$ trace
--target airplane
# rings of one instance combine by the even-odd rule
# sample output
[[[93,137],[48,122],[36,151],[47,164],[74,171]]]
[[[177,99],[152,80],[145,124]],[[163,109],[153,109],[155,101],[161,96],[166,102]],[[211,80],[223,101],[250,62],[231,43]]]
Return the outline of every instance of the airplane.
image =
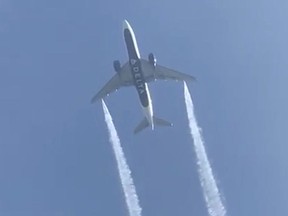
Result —
[[[154,125],[165,126],[172,126],[173,124],[163,119],[158,118],[154,116],[152,105],[152,101],[147,83],[159,79],[170,79],[180,81],[192,81],[196,79],[193,76],[179,72],[175,70],[162,66],[158,64],[155,57],[153,53],[148,54],[148,60],[141,58],[140,55],[135,35],[133,30],[127,20],[123,20],[123,32],[129,59],[122,67],[120,61],[116,59],[113,63],[113,66],[116,73],[104,86],[96,95],[92,98],[91,103],[93,103],[100,99],[102,99],[111,93],[117,90],[121,87],[126,86],[135,86],[139,96],[141,106],[144,114],[144,118],[138,125],[134,130],[134,134],[135,134],[151,125],[151,129],[154,130]]]

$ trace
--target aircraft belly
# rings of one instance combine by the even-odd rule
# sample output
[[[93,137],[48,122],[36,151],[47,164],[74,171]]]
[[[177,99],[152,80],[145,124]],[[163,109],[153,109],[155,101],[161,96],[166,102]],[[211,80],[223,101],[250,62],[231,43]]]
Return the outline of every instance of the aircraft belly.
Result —
[[[153,119],[153,113],[151,105],[147,106],[149,107],[142,107],[144,114],[147,120],[152,127],[152,130],[154,126]]]
[[[131,32],[127,29],[125,29],[124,32],[124,37],[128,53],[129,57],[129,59],[139,59],[140,57],[138,51],[137,53],[138,48],[136,43],[133,39]]]
[[[147,85],[144,78],[142,71],[141,64],[139,59],[130,59],[129,63],[130,63],[131,72],[133,80],[133,82],[137,91],[142,106],[144,107],[148,107],[149,103],[148,95],[147,90]]]
[[[133,82],[136,88],[142,106],[144,107],[148,107],[149,103],[146,84],[142,69],[141,67],[140,56],[135,36],[133,30],[129,27],[124,29],[124,37],[129,57],[129,62],[132,76]]]

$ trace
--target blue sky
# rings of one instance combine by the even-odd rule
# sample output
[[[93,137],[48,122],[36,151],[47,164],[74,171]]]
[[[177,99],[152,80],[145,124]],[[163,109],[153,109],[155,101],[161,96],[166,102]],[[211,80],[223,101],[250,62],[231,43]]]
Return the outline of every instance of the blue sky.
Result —
[[[269,1],[265,0],[243,1],[154,1],[30,0],[0,0],[0,203],[0,214],[5,216],[32,215],[127,215],[118,175],[100,103],[91,105],[90,99],[114,73],[112,64],[113,60],[119,59],[122,63],[128,59],[122,33],[122,20],[127,19],[134,29],[142,57],[146,58],[151,51],[155,54],[159,63],[195,76],[198,81],[189,85],[199,124],[202,128],[208,154],[221,190],[224,196],[228,214],[235,216],[252,215],[267,216],[288,214],[287,134],[288,110],[287,94],[288,66],[287,56],[288,44],[287,12],[288,2],[284,0]],[[207,215],[196,167],[196,161],[185,110],[182,83],[158,81],[149,85],[156,115],[174,122],[174,128],[158,128],[154,131],[146,130],[135,137],[132,132],[142,116],[135,88],[124,88],[108,97],[105,101],[114,119],[134,180],[144,215]]]

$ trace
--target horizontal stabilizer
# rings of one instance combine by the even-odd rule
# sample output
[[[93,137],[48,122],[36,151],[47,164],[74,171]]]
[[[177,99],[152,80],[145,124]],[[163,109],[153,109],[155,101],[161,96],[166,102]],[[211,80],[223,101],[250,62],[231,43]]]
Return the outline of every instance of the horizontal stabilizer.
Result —
[[[153,115],[153,120],[155,125],[164,126],[173,126],[173,124],[163,119],[158,118],[154,116]]]
[[[139,132],[149,126],[149,124],[146,117],[138,124],[139,125],[135,128],[134,133],[135,134]]]
[[[153,123],[154,125],[163,126],[173,126],[173,124],[163,119],[158,118],[154,116],[153,117]],[[134,133],[135,134],[141,131],[150,125],[149,124],[149,123],[146,117],[138,124],[139,125],[135,128]]]

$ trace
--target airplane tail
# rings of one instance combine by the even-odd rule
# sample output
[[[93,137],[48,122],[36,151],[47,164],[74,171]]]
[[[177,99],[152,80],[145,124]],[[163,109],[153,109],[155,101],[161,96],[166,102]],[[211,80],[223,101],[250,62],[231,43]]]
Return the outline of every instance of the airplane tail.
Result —
[[[144,117],[144,118],[137,126],[134,130],[134,134],[135,134],[141,131],[150,125],[149,124],[149,123],[146,117]],[[163,119],[158,118],[154,116],[153,117],[153,121],[155,125],[162,126],[173,126],[173,124]]]

